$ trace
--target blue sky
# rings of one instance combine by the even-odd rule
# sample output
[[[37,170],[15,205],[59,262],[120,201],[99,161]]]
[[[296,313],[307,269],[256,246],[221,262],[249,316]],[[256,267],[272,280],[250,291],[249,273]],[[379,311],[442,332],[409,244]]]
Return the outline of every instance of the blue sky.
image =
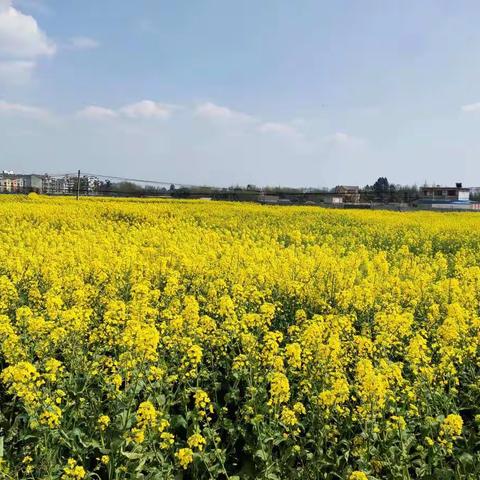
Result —
[[[480,30],[478,24],[480,5],[477,1],[361,1],[265,0],[135,1],[0,0],[0,167],[17,171],[62,172],[77,170],[195,184],[229,185],[234,184],[326,186],[371,183],[380,175],[396,183],[451,183],[457,181],[480,186]]]

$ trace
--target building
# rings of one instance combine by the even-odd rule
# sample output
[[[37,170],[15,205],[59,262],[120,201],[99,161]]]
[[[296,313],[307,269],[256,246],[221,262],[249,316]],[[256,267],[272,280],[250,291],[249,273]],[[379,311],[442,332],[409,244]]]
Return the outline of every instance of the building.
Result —
[[[278,204],[281,198],[277,195],[262,194],[258,196],[258,200],[256,200],[260,203],[267,204]]]
[[[470,188],[466,188],[462,186],[462,183],[457,183],[455,187],[447,187],[435,186],[431,187],[425,186],[421,188],[422,202],[435,203],[466,202],[469,202],[470,198]]]
[[[335,205],[339,205],[344,203],[344,198],[342,195],[332,194],[326,194],[324,197],[324,203],[329,204]]]
[[[42,184],[42,180],[41,176],[32,174],[30,175],[26,175],[22,176],[24,180],[24,188],[28,191],[30,191],[41,192]]]
[[[49,194],[61,194],[67,192],[66,187],[65,179],[62,177],[53,177],[46,174],[42,178],[42,193]]]
[[[42,192],[46,194],[55,194],[60,195],[65,194],[76,194],[77,190],[77,185],[78,179],[77,175],[52,176],[45,174],[42,178]],[[98,177],[85,175],[80,177],[80,195],[88,195],[98,193],[101,183]]]
[[[480,205],[470,199],[471,189],[463,187],[462,183],[457,183],[454,187],[430,186],[425,186],[420,189],[421,198],[413,204],[416,206],[424,209],[443,210],[479,210]]]
[[[11,172],[5,172],[0,173],[0,193],[18,193],[41,192],[42,188],[42,179],[40,176],[32,174],[27,175],[23,174],[15,174]]]
[[[324,204],[334,205],[355,204],[359,203],[360,199],[360,190],[358,186],[354,186],[338,185],[332,191],[323,193],[322,195]]]
[[[335,197],[340,196],[342,197],[342,203],[359,203],[360,199],[360,191],[359,186],[337,185],[334,190]]]

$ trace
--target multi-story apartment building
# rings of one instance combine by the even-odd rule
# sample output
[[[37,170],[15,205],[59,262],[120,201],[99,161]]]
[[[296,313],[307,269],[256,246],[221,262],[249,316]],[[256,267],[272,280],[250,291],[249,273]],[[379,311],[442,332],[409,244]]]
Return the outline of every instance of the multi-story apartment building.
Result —
[[[73,194],[77,192],[77,185],[78,179],[77,175],[52,176],[45,174],[42,178],[42,192],[48,194]],[[95,194],[98,189],[100,182],[97,177],[84,175],[80,177],[80,192],[82,195],[91,194]]]
[[[27,175],[23,174],[15,174],[11,172],[5,172],[0,173],[0,193],[18,193],[41,192],[42,188],[42,179],[40,176],[32,174]]]

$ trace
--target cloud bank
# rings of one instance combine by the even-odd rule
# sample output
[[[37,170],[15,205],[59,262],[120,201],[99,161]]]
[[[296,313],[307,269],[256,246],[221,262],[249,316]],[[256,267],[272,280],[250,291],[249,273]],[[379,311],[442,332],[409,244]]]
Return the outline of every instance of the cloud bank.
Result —
[[[36,20],[32,16],[24,14],[13,6],[11,0],[0,0],[0,81],[6,83],[21,84],[27,82],[30,78],[40,58],[54,56],[57,50],[57,47],[54,41],[49,38],[40,28]]]

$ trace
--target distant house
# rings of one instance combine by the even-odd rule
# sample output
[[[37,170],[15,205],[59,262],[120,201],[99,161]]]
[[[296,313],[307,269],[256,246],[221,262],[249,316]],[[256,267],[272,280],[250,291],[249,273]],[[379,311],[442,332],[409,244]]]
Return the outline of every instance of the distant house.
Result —
[[[470,199],[470,189],[462,186],[462,183],[457,183],[455,187],[446,187],[436,186],[430,187],[426,186],[421,188],[422,201],[427,202],[437,203],[441,202],[443,203],[454,202],[468,202]]]
[[[334,198],[337,196],[341,196],[343,201],[339,203],[359,203],[360,199],[360,190],[358,186],[337,185],[334,190]]]
[[[472,187],[471,186],[470,191],[471,196],[476,196],[480,195],[480,187]]]
[[[40,192],[42,188],[42,177],[35,175],[15,174],[11,172],[2,172],[0,175],[0,193],[17,193]]]
[[[280,197],[276,195],[261,194],[260,196],[259,194],[258,201],[259,203],[270,204],[278,204],[280,199]]]
[[[67,187],[66,183],[65,178],[53,177],[45,174],[42,179],[42,192],[47,194],[51,194],[66,193],[67,191]]]
[[[69,194],[76,193],[78,179],[77,175],[51,176],[47,174],[42,176],[42,192],[48,194]],[[80,190],[82,195],[88,194],[89,195],[98,193],[101,184],[99,179],[95,176],[83,175],[80,179]]]
[[[324,197],[324,203],[336,205],[343,204],[344,202],[344,198],[342,195],[330,194],[326,194]]]

